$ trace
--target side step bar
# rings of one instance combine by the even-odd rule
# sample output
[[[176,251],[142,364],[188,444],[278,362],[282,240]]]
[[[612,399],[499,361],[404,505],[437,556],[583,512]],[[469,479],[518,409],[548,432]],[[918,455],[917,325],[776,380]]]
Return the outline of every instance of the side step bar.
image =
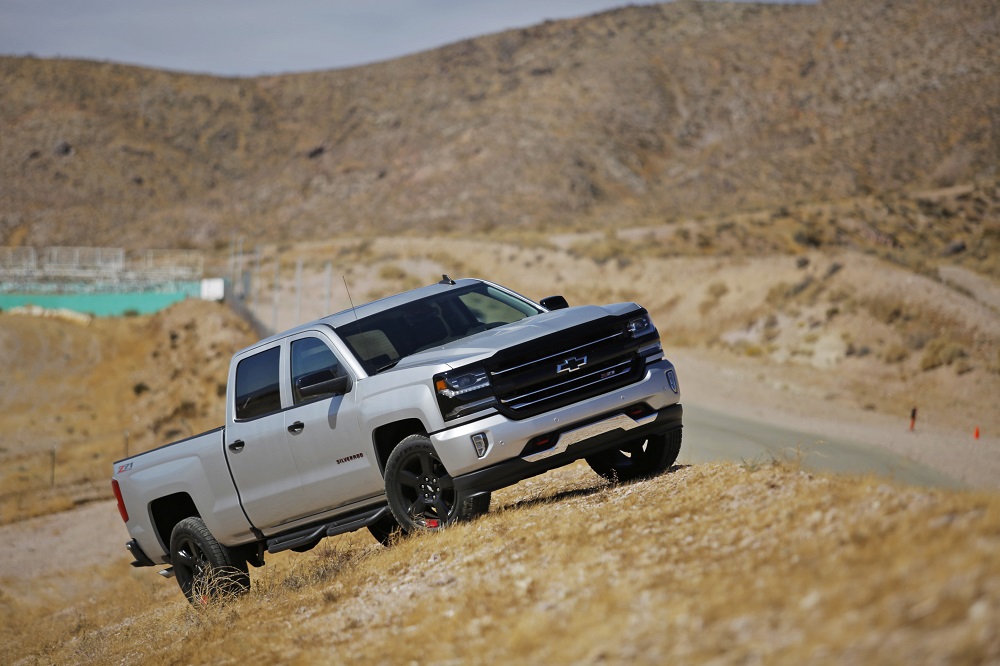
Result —
[[[323,538],[345,533],[366,527],[391,514],[388,505],[350,515],[328,523],[309,527],[303,530],[267,539],[267,552],[276,553],[314,543]]]

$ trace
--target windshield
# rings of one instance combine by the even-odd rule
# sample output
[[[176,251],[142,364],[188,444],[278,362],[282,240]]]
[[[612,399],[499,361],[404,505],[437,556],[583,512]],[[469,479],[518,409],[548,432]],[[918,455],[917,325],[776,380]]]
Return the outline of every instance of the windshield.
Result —
[[[336,331],[359,360],[367,373],[372,375],[391,367],[404,357],[457,340],[543,312],[534,304],[485,283],[470,286],[418,300],[338,327]]]

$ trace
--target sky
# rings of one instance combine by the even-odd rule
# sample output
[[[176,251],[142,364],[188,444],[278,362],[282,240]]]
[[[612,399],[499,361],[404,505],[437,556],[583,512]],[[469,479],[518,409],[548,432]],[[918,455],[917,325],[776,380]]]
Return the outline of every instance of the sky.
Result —
[[[0,55],[77,58],[125,63],[178,71],[229,76],[250,76],[348,67],[390,59],[485,34],[534,25],[549,19],[578,17],[629,4],[627,0],[171,0],[0,0]],[[630,4],[651,4],[632,0]]]

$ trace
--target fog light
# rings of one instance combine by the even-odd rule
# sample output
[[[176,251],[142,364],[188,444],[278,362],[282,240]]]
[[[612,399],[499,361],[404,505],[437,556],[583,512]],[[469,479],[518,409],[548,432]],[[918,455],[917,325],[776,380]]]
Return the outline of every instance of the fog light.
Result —
[[[673,368],[671,368],[666,371],[666,376],[668,384],[671,390],[676,394],[679,392],[679,389],[677,377]]]
[[[486,433],[478,433],[471,436],[471,439],[474,447],[479,458],[483,458],[487,452],[488,444],[488,439]]]

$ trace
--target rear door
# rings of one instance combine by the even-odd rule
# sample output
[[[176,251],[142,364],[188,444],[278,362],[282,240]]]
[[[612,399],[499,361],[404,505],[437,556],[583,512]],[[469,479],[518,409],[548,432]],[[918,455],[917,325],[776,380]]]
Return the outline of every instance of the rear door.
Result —
[[[254,526],[265,530],[307,514],[309,506],[296,463],[288,448],[286,425],[282,405],[290,402],[287,389],[281,382],[287,363],[283,360],[282,347],[288,343],[279,341],[263,348],[255,349],[239,358],[230,373],[229,416],[225,436],[226,453],[244,510]]]

